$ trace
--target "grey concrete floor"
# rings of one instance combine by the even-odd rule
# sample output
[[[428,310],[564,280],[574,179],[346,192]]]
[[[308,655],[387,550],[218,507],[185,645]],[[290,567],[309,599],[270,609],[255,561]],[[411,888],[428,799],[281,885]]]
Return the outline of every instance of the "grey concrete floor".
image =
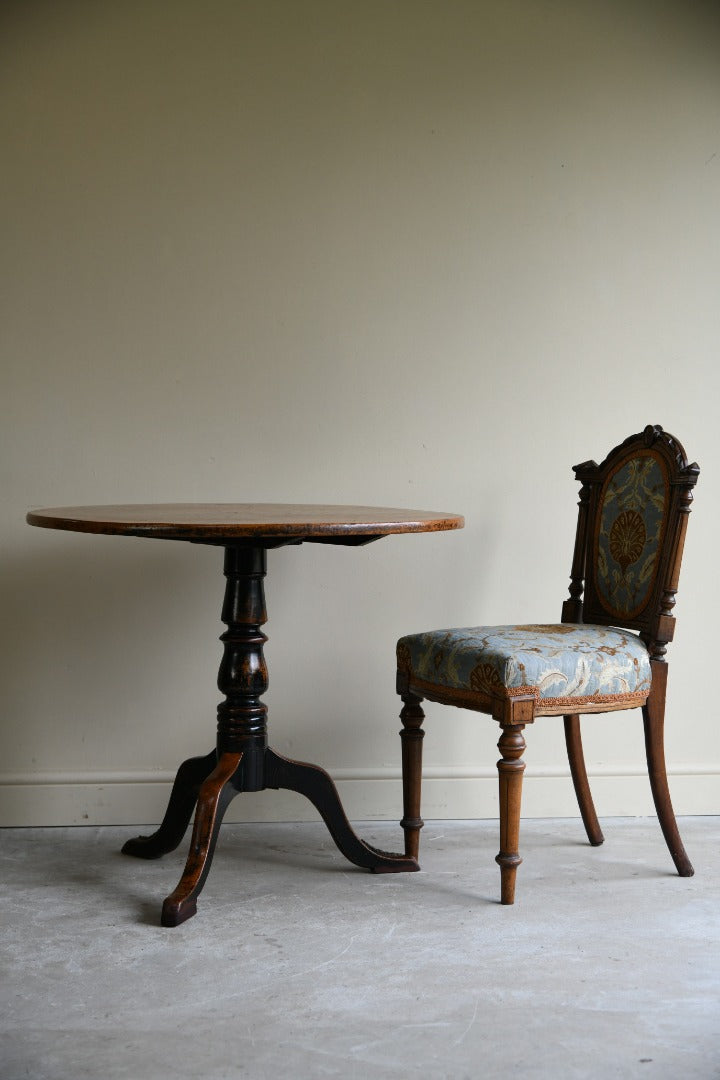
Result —
[[[177,883],[185,857],[181,850],[157,862],[138,862],[118,854],[132,828],[20,829],[0,832],[2,863],[2,987],[0,991],[0,1077],[33,1080],[318,1077],[366,1078],[639,1077],[651,1080],[720,1077],[720,818],[692,818],[679,823],[697,873],[691,880],[676,877],[655,819],[605,821],[606,845],[591,849],[577,820],[524,822],[516,905],[500,907],[495,822],[429,822],[423,830],[420,874],[376,876],[353,868],[337,853],[322,824],[225,825],[196,917],[174,930],[157,925],[161,900]],[[398,826],[373,823],[357,830],[376,847],[398,847]]]

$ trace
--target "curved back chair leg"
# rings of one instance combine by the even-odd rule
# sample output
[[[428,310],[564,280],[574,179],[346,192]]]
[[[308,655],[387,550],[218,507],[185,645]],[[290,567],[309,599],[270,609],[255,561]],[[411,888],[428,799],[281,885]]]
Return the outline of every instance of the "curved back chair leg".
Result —
[[[664,749],[664,721],[667,675],[667,663],[652,659],[652,682],[650,695],[642,709],[644,725],[646,751],[650,783],[657,815],[669,850],[679,875],[685,877],[693,876],[694,870],[683,845],[676,822],[667,780]]]
[[[600,846],[605,840],[596,813],[588,781],[581,738],[580,718],[578,714],[564,715],[565,738],[572,779],[582,818],[590,844],[594,846]]]
[[[422,772],[422,741],[424,737],[422,726],[424,714],[421,704],[423,699],[411,693],[402,694],[403,706],[400,716],[404,728],[400,731],[402,756],[403,802],[403,818],[400,823],[405,835],[405,855],[418,859],[420,829],[425,825],[420,815]]]
[[[522,758],[526,745],[523,735],[524,724],[503,724],[501,737],[497,745],[503,757],[497,763],[499,778],[500,832],[500,850],[496,858],[501,870],[501,904],[513,905],[517,869],[522,861],[518,851],[522,787],[525,764]]]

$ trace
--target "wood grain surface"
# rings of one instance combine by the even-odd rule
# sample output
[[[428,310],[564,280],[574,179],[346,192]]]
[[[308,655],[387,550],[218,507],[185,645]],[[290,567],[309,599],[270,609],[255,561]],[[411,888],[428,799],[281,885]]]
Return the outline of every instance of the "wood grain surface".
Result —
[[[27,522],[33,526],[81,532],[156,537],[170,539],[218,539],[275,537],[308,538],[355,536],[379,537],[390,534],[441,531],[463,528],[463,516],[441,512],[406,509],[347,505],[252,503],[159,503],[62,507],[33,510],[27,514]]]

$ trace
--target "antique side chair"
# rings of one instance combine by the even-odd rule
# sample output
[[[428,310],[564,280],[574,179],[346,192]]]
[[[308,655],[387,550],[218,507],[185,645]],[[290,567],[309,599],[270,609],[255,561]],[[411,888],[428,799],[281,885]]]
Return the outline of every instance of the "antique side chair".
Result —
[[[681,841],[670,798],[665,763],[663,731],[668,666],[664,655],[676,629],[673,611],[692,493],[700,472],[697,465],[688,463],[682,444],[658,426],[649,426],[611,451],[600,465],[591,460],[573,468],[580,484],[578,522],[568,598],[564,603],[559,625],[486,626],[437,630],[402,637],[397,646],[397,688],[401,701],[405,852],[417,858],[419,845],[424,699],[490,714],[501,726],[499,771],[501,903],[513,904],[517,868],[521,861],[518,851],[525,726],[540,716],[563,716],[570,769],[586,832],[592,846],[604,842],[588,784],[580,733],[580,715],[642,707],[650,784],[658,817],[678,874],[691,877],[693,869]]]

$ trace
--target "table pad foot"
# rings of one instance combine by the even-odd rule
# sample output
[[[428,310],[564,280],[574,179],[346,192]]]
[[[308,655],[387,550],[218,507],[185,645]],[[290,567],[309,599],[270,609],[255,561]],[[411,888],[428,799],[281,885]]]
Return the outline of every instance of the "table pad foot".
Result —
[[[399,853],[385,852],[370,845],[363,841],[359,841],[367,848],[377,856],[379,860],[374,866],[370,867],[371,872],[377,874],[408,872],[416,872],[420,870],[420,865],[414,857]]]
[[[286,758],[269,748],[265,756],[265,784],[270,788],[291,790],[303,795],[311,801],[321,815],[337,847],[351,863],[376,873],[414,872],[420,869],[417,860],[403,854],[382,851],[362,841],[353,830],[345,814],[335,785],[328,773],[318,766]]]
[[[150,860],[159,858],[175,850],[182,841],[195,809],[201,785],[212,772],[217,763],[217,754],[214,749],[209,755],[188,759],[181,764],[177,772],[164,818],[156,832],[147,836],[140,836],[127,840],[121,850],[123,854]]]
[[[170,897],[167,897],[163,904],[161,916],[161,926],[166,927],[175,927],[186,921],[192,917],[197,913],[197,901],[194,899],[186,901],[172,902]]]

